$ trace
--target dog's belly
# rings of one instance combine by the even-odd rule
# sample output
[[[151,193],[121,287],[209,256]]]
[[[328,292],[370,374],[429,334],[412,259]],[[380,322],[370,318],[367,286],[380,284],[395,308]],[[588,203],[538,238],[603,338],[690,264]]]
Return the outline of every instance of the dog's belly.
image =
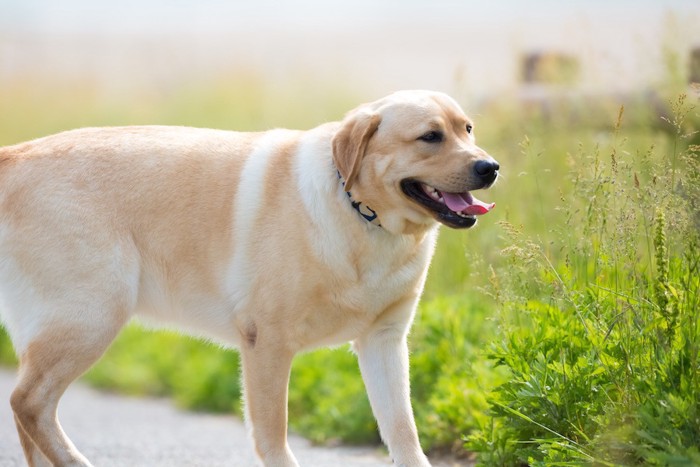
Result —
[[[236,314],[235,304],[221,294],[212,294],[202,290],[196,290],[196,283],[173,291],[164,279],[148,275],[142,275],[134,314],[149,326],[160,327],[164,325],[170,327],[174,326],[186,333],[201,337],[212,338],[223,344],[228,345],[239,346],[239,341],[234,322]]]
[[[381,262],[359,275],[346,271],[334,271],[307,258],[305,263],[297,262],[294,255],[286,259],[286,269],[269,261],[271,268],[260,267],[261,273],[254,276],[239,275],[233,284],[226,284],[226,277],[220,277],[222,286],[216,290],[208,290],[204,282],[194,279],[174,285],[168,283],[168,274],[163,272],[142,271],[135,314],[149,322],[173,324],[187,332],[238,347],[245,342],[247,328],[253,325],[258,331],[274,335],[276,339],[295,351],[348,342],[363,334],[381,312],[406,295],[417,294],[421,287],[426,265],[420,257],[398,269],[392,269]]]

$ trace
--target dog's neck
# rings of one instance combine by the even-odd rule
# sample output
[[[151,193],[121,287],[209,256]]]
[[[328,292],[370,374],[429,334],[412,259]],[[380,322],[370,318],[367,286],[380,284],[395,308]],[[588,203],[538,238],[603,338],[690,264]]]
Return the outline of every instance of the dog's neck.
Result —
[[[354,199],[350,191],[345,190],[346,193],[350,201],[351,205],[360,215],[365,221],[369,223],[378,227],[382,227],[378,217],[377,213],[372,208],[365,204],[361,202]],[[345,181],[339,171],[336,171],[339,179],[344,189],[345,185]]]

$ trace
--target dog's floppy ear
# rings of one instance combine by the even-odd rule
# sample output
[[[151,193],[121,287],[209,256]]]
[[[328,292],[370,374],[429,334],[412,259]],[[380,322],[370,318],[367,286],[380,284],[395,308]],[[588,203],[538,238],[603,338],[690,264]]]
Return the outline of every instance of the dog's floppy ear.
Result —
[[[377,129],[381,120],[379,114],[360,111],[348,116],[342,123],[341,127],[332,139],[333,160],[338,170],[345,181],[345,190],[349,191],[357,176],[359,171],[361,161],[365,154],[370,139]]]

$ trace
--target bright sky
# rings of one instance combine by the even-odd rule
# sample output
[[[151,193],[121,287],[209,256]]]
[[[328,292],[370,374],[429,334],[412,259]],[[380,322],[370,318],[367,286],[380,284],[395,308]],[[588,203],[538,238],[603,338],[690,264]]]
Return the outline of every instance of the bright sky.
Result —
[[[696,0],[484,0],[253,0],[121,0],[117,1],[83,0],[3,0],[0,4],[0,25],[4,28],[36,28],[56,31],[85,30],[116,32],[144,32],[159,28],[167,29],[176,28],[185,24],[198,25],[204,29],[222,29],[254,23],[284,23],[288,25],[314,25],[321,26],[325,23],[342,24],[349,28],[355,23],[420,20],[459,22],[507,22],[514,19],[526,21],[575,13],[592,15],[619,14],[629,17],[640,15],[658,15],[670,9],[680,13],[684,11],[699,11],[700,3]]]
[[[401,88],[424,87],[452,91],[461,86],[468,93],[481,95],[501,92],[517,85],[521,56],[532,51],[563,51],[577,56],[581,64],[583,85],[609,91],[642,88],[663,78],[664,52],[669,47],[685,59],[691,47],[700,47],[700,0],[263,0],[0,0],[0,80],[33,72],[42,76],[71,73],[120,86],[140,80],[156,85],[176,79],[212,78],[219,74],[255,69],[271,80],[288,80],[295,76],[323,83],[339,79],[379,93]]]

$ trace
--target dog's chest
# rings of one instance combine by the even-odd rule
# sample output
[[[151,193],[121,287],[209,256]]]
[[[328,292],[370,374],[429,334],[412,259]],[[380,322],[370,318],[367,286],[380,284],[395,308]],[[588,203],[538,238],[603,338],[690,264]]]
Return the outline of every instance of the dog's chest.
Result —
[[[349,285],[346,293],[351,296],[355,294],[363,301],[367,310],[381,310],[420,284],[429,260],[428,255],[421,252],[398,251],[389,249],[385,250],[381,249],[364,254],[359,260],[352,261],[355,264],[349,265],[353,274],[348,276]]]
[[[365,244],[366,248],[356,248],[338,249],[331,262],[316,270],[308,284],[314,284],[302,291],[303,295],[296,298],[304,305],[295,309],[299,313],[294,321],[296,325],[287,331],[296,335],[291,339],[300,341],[302,347],[336,344],[352,340],[365,332],[383,311],[408,297],[417,297],[422,289],[433,248],[433,239],[429,238],[424,245],[407,244],[394,241]]]

